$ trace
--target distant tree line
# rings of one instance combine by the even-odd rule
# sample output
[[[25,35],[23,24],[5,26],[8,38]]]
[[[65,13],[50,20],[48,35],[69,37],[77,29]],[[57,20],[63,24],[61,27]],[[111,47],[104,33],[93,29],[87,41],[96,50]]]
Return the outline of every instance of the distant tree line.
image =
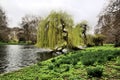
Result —
[[[25,41],[24,40],[29,42],[32,43],[30,42],[35,43],[36,43],[37,37],[37,31],[39,23],[40,23],[41,17],[31,15],[27,15],[23,17],[22,16],[22,20],[20,25],[24,32],[24,36],[21,40],[21,41]]]
[[[95,35],[92,35],[88,34],[88,31],[90,27],[88,26],[88,22],[86,21],[82,21],[77,24],[74,24],[74,22],[72,18],[72,16],[65,12],[61,11],[52,11],[47,17],[43,18],[39,17],[40,16],[27,15],[23,17],[22,18],[20,25],[20,28],[16,27],[17,28],[8,28],[7,25],[7,17],[5,14],[5,13],[1,7],[0,10],[0,41],[4,42],[8,42],[12,41],[13,42],[17,42],[31,43],[35,44],[39,47],[50,48],[52,49],[60,47],[65,47],[69,48],[74,49],[78,48],[80,45],[85,46],[85,45],[90,47],[91,46],[96,46],[103,45],[104,41],[104,39],[106,43],[113,42],[117,45],[119,44],[119,38],[120,40],[119,33],[119,13],[119,9],[113,11],[113,12],[108,9],[107,12],[103,12],[105,13],[101,15],[99,19],[98,24],[95,31]],[[111,6],[109,5],[106,9]]]
[[[0,28],[0,41],[5,42],[14,42],[18,43],[22,42],[30,44],[32,43],[37,45],[39,47],[50,48],[55,49],[53,48],[64,47],[71,48],[76,48],[81,45],[84,45],[91,46],[103,44],[103,43],[100,42],[104,40],[99,37],[96,37],[92,35],[88,35],[87,33],[89,29],[89,27],[87,21],[82,21],[75,25],[71,15],[68,14],[68,13],[61,11],[55,12],[57,11],[52,11],[46,18],[42,18],[37,16],[29,15],[23,16],[20,25],[20,29],[19,27],[9,28],[7,26],[7,17],[1,7],[0,9],[0,23],[1,21]]]
[[[2,8],[1,6],[0,9],[0,41],[7,42],[8,42],[9,27],[8,29],[7,25],[7,17],[3,9]]]
[[[23,17],[22,16],[22,20],[20,24],[20,29],[19,27],[9,28],[8,29],[8,24],[7,17],[3,9],[0,7],[0,42],[6,42],[4,43],[9,42],[15,42],[17,43],[22,42],[26,43],[24,42],[30,43],[34,43],[35,45],[37,38],[37,33],[38,25],[40,21],[41,18],[37,16],[27,15]]]

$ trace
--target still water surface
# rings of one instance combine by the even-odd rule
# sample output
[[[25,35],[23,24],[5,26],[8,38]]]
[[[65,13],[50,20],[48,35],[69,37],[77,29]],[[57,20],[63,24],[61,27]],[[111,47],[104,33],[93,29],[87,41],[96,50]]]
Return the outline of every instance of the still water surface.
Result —
[[[50,58],[54,56],[53,54],[49,53],[43,53],[45,50],[43,49],[39,49],[35,47],[32,45],[4,45],[0,46],[0,74],[2,73],[14,71],[26,66],[27,66],[37,63],[38,61],[42,61]],[[38,52],[42,52],[42,53],[38,53]]]

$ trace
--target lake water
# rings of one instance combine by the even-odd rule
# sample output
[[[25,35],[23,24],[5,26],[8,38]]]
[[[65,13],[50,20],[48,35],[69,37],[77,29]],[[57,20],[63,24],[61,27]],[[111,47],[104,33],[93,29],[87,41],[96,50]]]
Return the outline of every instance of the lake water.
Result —
[[[54,56],[53,54],[49,53],[44,53],[45,50],[44,49],[40,49],[35,47],[32,45],[3,45],[1,46],[0,47],[0,74],[2,73],[14,71],[22,68],[23,67],[31,65],[37,63],[38,61],[42,61],[50,58]],[[42,53],[37,53],[40,52]]]

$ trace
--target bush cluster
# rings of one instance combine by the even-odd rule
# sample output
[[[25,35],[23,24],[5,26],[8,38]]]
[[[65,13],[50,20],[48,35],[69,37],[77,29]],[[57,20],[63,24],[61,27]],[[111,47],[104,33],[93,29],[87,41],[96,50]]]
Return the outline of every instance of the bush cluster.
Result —
[[[101,77],[103,74],[103,67],[99,66],[95,67],[91,67],[87,68],[87,75],[90,77]]]

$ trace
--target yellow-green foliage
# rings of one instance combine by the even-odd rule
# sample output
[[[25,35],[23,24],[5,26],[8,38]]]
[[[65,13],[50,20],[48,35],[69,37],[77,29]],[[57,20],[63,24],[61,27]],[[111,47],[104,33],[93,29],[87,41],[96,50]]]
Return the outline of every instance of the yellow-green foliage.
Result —
[[[81,29],[82,28],[78,27],[73,28],[73,21],[71,17],[71,16],[66,13],[61,11],[59,12],[54,12],[54,11],[49,14],[51,15],[48,15],[48,17],[40,22],[37,35],[37,46],[40,47],[48,48],[48,47],[53,49],[54,48],[57,46],[60,46],[64,44],[64,43],[70,46],[74,46],[72,45],[76,46],[80,45],[81,41]],[[64,24],[64,28],[68,33],[68,44],[63,38],[64,33],[63,30],[63,26]]]
[[[105,36],[101,34],[97,34],[93,35],[87,34],[87,45],[88,47],[93,46],[97,46],[102,45],[105,38]]]
[[[73,46],[77,46],[82,45],[83,42],[82,37],[82,30],[81,32],[82,28],[80,26],[76,26],[74,29],[73,27],[71,31],[69,31],[69,38],[70,40],[68,41],[71,41],[71,45]]]
[[[93,46],[94,44],[93,40],[95,36],[96,35],[87,34],[87,45],[91,46],[89,45]]]

